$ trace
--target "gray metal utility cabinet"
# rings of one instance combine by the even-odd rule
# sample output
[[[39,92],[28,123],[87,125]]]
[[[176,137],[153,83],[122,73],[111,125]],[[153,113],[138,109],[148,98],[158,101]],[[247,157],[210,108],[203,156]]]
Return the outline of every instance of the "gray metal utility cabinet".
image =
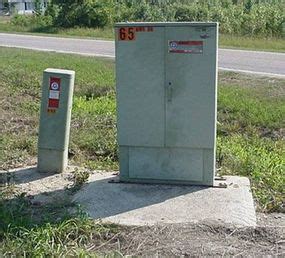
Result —
[[[217,57],[218,23],[190,23],[120,23],[115,25],[116,31],[116,62],[118,133],[118,138],[120,157],[120,181],[133,182],[210,185],[214,184],[215,164],[217,89]]]

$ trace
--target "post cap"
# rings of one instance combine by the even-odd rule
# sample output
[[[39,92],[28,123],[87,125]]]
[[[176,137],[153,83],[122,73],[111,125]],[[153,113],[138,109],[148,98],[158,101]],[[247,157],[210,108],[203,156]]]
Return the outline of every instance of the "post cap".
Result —
[[[59,69],[48,68],[44,70],[44,73],[49,73],[56,74],[64,76],[68,76],[70,77],[75,75],[75,71],[71,70]]]

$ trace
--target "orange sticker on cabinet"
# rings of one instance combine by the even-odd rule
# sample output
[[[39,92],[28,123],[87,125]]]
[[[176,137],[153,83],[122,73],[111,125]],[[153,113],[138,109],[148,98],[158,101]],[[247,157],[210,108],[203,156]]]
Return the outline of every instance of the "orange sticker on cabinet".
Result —
[[[56,109],[49,109],[51,108],[47,109],[47,112],[50,113],[56,113]]]
[[[136,36],[135,31],[136,33],[136,29],[133,27],[121,27],[120,29],[119,27],[119,32],[118,34],[119,40],[127,41],[131,41],[135,40]]]
[[[136,40],[136,33],[141,32],[153,32],[154,30],[155,29],[151,26],[138,26],[136,27],[122,27],[118,29],[118,39],[122,41],[131,41]]]

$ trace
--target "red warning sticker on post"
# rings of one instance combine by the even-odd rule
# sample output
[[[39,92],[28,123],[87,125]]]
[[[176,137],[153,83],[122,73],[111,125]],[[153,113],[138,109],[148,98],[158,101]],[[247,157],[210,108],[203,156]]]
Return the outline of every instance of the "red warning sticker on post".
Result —
[[[52,77],[50,79],[50,90],[53,90],[60,91],[61,78],[60,80],[60,78]]]
[[[169,41],[168,47],[169,53],[179,53],[196,54],[202,54],[203,52],[203,41]]]
[[[54,111],[52,112],[51,111],[55,109],[59,108],[60,90],[61,83],[61,79],[60,78],[52,77],[50,79],[49,86],[48,103],[48,111],[49,113],[54,113]]]

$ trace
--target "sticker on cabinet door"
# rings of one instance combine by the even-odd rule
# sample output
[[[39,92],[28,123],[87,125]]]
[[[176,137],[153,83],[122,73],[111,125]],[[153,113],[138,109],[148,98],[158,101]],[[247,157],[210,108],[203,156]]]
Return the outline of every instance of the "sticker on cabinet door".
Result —
[[[136,40],[136,34],[142,32],[152,32],[154,31],[154,27],[150,26],[138,26],[136,27],[124,27],[118,28],[118,39],[121,41],[132,41]]]
[[[168,45],[168,49],[169,53],[179,53],[196,54],[202,54],[203,52],[203,41],[175,41],[171,40],[173,41],[169,41]]]

